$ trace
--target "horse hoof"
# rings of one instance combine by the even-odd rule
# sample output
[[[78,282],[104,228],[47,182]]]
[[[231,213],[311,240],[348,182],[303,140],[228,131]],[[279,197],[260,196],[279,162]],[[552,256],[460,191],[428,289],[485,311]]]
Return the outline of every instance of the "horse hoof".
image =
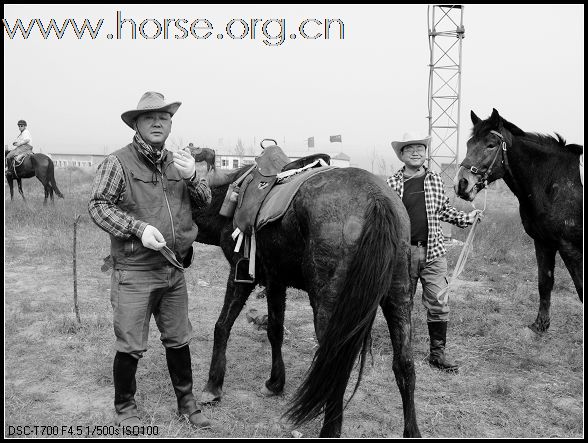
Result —
[[[264,386],[261,388],[260,393],[265,397],[270,397],[278,395],[278,393],[272,391],[267,388],[264,383]]]
[[[533,330],[530,325],[527,327],[523,327],[521,331],[521,338],[524,340],[529,341],[534,339],[537,335]]]
[[[208,391],[203,391],[201,394],[200,403],[205,404],[211,404],[215,403],[220,402],[223,393],[216,395]]]
[[[546,332],[547,328],[543,329],[542,329],[535,323],[532,324],[527,327],[532,331],[539,336],[541,336]]]

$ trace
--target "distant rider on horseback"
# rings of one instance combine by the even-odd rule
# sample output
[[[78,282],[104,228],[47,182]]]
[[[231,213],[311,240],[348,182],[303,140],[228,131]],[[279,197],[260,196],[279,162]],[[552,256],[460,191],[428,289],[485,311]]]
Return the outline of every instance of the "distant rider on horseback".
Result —
[[[30,132],[27,128],[27,124],[25,120],[19,120],[18,125],[20,133],[9,149],[5,153],[6,162],[5,167],[5,171],[12,167],[12,162],[14,161],[15,157],[21,155],[21,154],[32,153],[33,148],[32,143],[32,138]]]

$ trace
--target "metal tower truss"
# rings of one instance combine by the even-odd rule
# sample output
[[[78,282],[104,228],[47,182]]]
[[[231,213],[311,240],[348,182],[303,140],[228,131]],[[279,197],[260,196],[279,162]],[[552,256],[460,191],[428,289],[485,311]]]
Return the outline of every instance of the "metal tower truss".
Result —
[[[463,14],[463,5],[430,5],[427,10],[430,57],[430,68],[428,98],[428,106],[429,134],[432,138],[427,160],[428,167],[442,174],[446,186],[452,185],[458,167],[461,82],[462,42],[464,37]]]

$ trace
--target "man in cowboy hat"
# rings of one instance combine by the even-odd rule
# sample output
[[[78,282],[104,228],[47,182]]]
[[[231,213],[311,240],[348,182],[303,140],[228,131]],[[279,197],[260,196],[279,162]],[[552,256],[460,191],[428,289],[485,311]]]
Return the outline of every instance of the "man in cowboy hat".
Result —
[[[12,163],[15,157],[28,152],[32,152],[33,149],[32,144],[32,138],[30,132],[27,128],[27,124],[25,120],[19,120],[17,124],[20,132],[16,139],[12,144],[12,147],[9,147],[5,153],[6,162],[5,165],[5,170],[12,167]]]
[[[466,214],[449,205],[449,200],[444,191],[444,185],[440,175],[425,167],[426,151],[430,144],[431,137],[406,133],[401,141],[393,141],[392,146],[399,159],[404,163],[403,167],[392,176],[387,179],[387,183],[400,195],[409,215],[411,223],[411,282],[414,295],[419,277],[423,288],[422,301],[427,310],[427,321],[430,338],[430,350],[429,361],[430,365],[444,371],[455,372],[459,367],[445,356],[445,347],[449,310],[447,292],[447,261],[440,221],[448,222],[463,228],[471,224],[482,214],[478,209]]]
[[[192,255],[192,244],[196,239],[197,227],[192,221],[191,210],[207,206],[211,200],[211,192],[206,179],[197,177],[194,158],[183,150],[172,153],[164,145],[171,131],[172,119],[182,102],[166,102],[162,93],[146,92],[140,99],[137,108],[123,113],[121,117],[125,124],[135,131],[133,142],[108,156],[99,166],[93,185],[88,209],[92,219],[101,228],[110,234],[113,269],[111,280],[111,301],[113,309],[116,350],[113,367],[114,387],[115,423],[127,426],[140,425],[135,399],[136,385],[135,377],[138,361],[146,350],[150,318],[154,315],[166,353],[166,359],[178,406],[178,414],[197,427],[207,427],[211,424],[201,411],[192,391],[192,370],[189,343],[193,330],[188,315],[188,296],[183,266],[190,266]]]

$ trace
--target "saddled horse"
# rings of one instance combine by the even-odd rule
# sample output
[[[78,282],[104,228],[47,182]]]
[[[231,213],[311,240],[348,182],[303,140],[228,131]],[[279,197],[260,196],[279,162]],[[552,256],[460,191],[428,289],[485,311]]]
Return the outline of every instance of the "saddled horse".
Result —
[[[456,195],[471,202],[478,191],[493,181],[502,178],[519,201],[521,218],[525,231],[534,241],[538,270],[538,285],[540,297],[539,311],[536,320],[529,327],[538,334],[545,332],[550,326],[550,302],[554,279],[555,256],[558,251],[572,278],[580,300],[583,301],[583,188],[580,177],[579,162],[584,146],[568,143],[556,132],[557,138],[540,134],[525,132],[499,115],[494,108],[492,114],[487,120],[480,120],[472,110],[471,115],[473,126],[472,136],[467,142],[467,154],[460,166],[455,187]]]
[[[63,194],[59,190],[55,181],[54,174],[54,166],[53,162],[47,155],[40,153],[36,153],[31,155],[26,155],[21,164],[15,163],[6,171],[6,178],[9,184],[11,201],[13,198],[13,181],[16,180],[19,192],[23,199],[26,200],[22,189],[21,179],[26,178],[37,177],[44,187],[45,196],[44,205],[47,205],[47,198],[50,197],[52,203],[54,203],[54,192],[59,198],[64,198]]]
[[[257,283],[265,286],[268,311],[267,333],[272,349],[272,367],[270,376],[261,391],[265,395],[282,394],[285,383],[285,369],[282,357],[286,288],[291,287],[307,291],[313,311],[315,330],[319,345],[306,379],[296,393],[286,414],[297,426],[325,413],[320,437],[339,437],[341,432],[344,406],[344,394],[354,364],[359,355],[360,367],[356,390],[361,379],[372,326],[379,305],[388,324],[394,352],[393,369],[403,402],[404,418],[404,437],[419,437],[414,404],[415,373],[411,344],[411,301],[409,272],[410,250],[409,219],[400,198],[381,180],[364,170],[353,168],[335,168],[313,176],[302,184],[282,218],[266,225],[257,232],[256,278],[253,283],[235,283],[236,263],[242,254],[234,252],[233,219],[218,215],[229,184],[245,172],[246,167],[226,172],[212,168],[209,175],[213,196],[211,205],[203,212],[193,214],[199,229],[197,242],[220,246],[230,265],[223,308],[215,326],[213,351],[208,380],[202,394],[203,403],[221,400],[226,368],[226,349],[232,326]],[[197,162],[204,157],[195,155]]]

